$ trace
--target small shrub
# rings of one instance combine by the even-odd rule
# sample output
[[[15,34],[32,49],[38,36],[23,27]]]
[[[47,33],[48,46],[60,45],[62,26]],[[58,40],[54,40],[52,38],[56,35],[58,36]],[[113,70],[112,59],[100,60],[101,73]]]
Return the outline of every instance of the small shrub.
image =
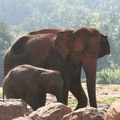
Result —
[[[106,68],[104,69],[100,72],[97,73],[97,83],[100,84],[120,84],[120,68]]]

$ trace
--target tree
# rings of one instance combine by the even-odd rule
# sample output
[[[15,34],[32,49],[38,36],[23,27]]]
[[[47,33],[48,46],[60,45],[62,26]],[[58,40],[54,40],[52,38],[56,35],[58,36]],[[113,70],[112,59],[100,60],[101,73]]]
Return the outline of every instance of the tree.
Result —
[[[9,27],[5,24],[6,23],[0,22],[0,69],[1,67],[0,76],[0,85],[3,80],[3,66],[4,56],[7,50],[10,46],[12,42],[13,36],[12,32],[11,34]]]

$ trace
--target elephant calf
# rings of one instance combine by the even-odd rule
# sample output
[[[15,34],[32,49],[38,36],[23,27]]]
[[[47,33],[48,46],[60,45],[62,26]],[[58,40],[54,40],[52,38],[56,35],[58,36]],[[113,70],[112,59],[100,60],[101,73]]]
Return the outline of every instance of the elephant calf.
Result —
[[[35,110],[40,107],[45,105],[46,99],[46,93],[48,93],[52,94],[56,96],[58,102],[63,102],[63,81],[61,76],[59,72],[57,71],[49,70],[32,66],[30,65],[21,65],[16,67],[9,72],[4,79],[3,86],[3,99],[5,94],[6,98],[10,98],[23,99],[27,103]]]

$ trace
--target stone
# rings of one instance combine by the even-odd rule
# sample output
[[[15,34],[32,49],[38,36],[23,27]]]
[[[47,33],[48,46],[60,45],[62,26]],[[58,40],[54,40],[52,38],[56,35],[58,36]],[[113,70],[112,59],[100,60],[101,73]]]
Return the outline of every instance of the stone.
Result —
[[[23,100],[19,99],[3,99],[5,100],[1,99],[0,100],[0,120],[13,120],[13,119],[21,116],[25,116],[25,115],[29,114],[29,110],[27,109],[27,105]]]
[[[111,105],[102,105],[98,107],[98,110],[101,111],[107,112],[107,111],[110,106]]]
[[[19,117],[12,120],[33,120],[33,119],[29,118],[30,117]],[[34,120],[37,120],[39,119],[35,119]]]
[[[29,116],[29,120],[33,119],[36,120],[61,120],[59,119],[63,118],[63,116],[73,111],[72,110],[70,107],[68,107],[65,105],[61,103],[51,103],[47,105],[38,109],[30,114]]]
[[[99,111],[98,109],[90,107],[85,107],[87,108],[82,108],[74,111],[68,114],[63,117],[63,120],[104,120],[104,112],[103,111]]]
[[[105,120],[120,120],[120,101],[113,103],[109,108],[106,113],[105,116]]]

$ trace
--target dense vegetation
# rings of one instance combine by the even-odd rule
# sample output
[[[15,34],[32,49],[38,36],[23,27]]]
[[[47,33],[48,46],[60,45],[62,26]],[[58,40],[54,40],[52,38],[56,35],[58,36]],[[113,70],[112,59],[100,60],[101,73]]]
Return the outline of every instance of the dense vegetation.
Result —
[[[0,57],[0,81],[2,81],[3,65],[3,56],[5,52],[13,41],[15,40],[13,36],[18,36],[24,33],[35,30],[46,28],[70,28],[91,27],[95,27],[101,32],[109,37],[109,40],[111,48],[111,56],[106,57],[99,59],[98,64],[98,83],[119,83],[120,85],[120,54],[119,56],[120,48],[120,39],[119,41],[120,35],[120,1],[118,0],[64,0],[28,0],[0,0],[0,52],[1,56]]]
[[[0,72],[0,85],[2,83],[3,77],[3,66],[4,56],[7,50],[11,44],[14,37],[13,33],[9,30],[11,29],[5,24],[6,23],[0,22],[0,69],[1,67]]]

